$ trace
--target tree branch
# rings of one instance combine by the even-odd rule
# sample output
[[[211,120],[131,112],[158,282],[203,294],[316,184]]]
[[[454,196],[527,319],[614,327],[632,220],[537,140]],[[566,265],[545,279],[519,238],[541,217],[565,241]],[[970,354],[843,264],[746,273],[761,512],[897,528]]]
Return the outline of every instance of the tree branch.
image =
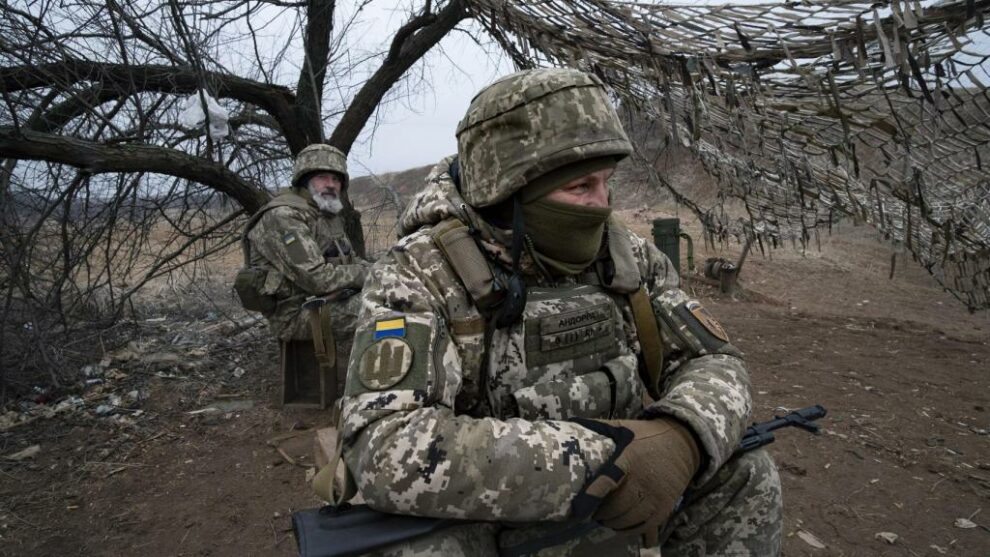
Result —
[[[61,136],[21,129],[19,133],[11,127],[3,126],[0,130],[0,158],[32,159],[70,165],[90,174],[121,172],[151,172],[185,179],[205,185],[232,198],[248,212],[253,213],[268,201],[269,195],[265,190],[243,179],[228,169],[205,159],[170,149],[145,145],[104,145],[70,137]]]
[[[321,142],[324,137],[321,114],[323,92],[329,53],[330,38],[333,28],[333,15],[335,7],[335,0],[309,0],[307,8],[307,23],[304,38],[304,59],[297,86],[295,110],[296,120],[308,143]]]
[[[328,143],[348,153],[359,134],[385,95],[407,70],[446,35],[456,24],[467,16],[463,0],[451,0],[442,10],[434,15],[421,15],[412,19],[397,32],[389,53],[382,65],[362,87],[351,102],[333,133]]]
[[[128,93],[151,91],[176,94],[188,94],[197,91],[200,85],[200,77],[193,67],[157,65],[131,65],[95,62],[76,59],[68,59],[55,63],[0,68],[0,92],[10,92],[43,87],[56,87],[83,81],[97,81],[108,87],[116,88]],[[292,150],[296,152],[307,144],[305,137],[297,125],[292,107],[296,100],[292,92],[284,87],[262,83],[233,75],[206,71],[205,78],[215,88],[209,92],[219,97],[234,99],[261,107],[279,122]]]

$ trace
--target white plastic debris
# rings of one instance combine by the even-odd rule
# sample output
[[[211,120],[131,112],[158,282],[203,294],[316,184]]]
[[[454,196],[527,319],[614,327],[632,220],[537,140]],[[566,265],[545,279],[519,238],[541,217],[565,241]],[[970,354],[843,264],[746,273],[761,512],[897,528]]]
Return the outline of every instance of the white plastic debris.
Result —
[[[963,529],[971,529],[977,527],[976,523],[966,518],[957,518],[954,523],[955,527]]]
[[[819,539],[813,534],[809,532],[802,530],[797,531],[797,536],[803,541],[809,545],[817,549],[825,549],[827,546]]]
[[[894,544],[900,536],[892,532],[879,532],[875,534],[875,538],[889,544]]]
[[[41,448],[40,445],[34,445],[15,453],[5,456],[4,459],[11,461],[21,461],[27,459],[33,458],[41,452]]]
[[[186,98],[183,109],[179,115],[179,124],[186,128],[195,129],[205,124],[207,112],[209,116],[209,134],[212,139],[217,140],[223,139],[229,135],[229,128],[227,123],[229,119],[229,114],[212,96],[205,92],[199,92]],[[204,111],[204,99],[207,111]]]

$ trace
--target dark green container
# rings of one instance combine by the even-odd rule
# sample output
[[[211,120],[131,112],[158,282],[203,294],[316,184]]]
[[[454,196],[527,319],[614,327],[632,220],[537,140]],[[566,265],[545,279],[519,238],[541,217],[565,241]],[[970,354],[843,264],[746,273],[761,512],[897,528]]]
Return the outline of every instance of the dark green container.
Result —
[[[653,227],[652,232],[655,245],[662,252],[671,260],[678,272],[680,272],[680,239],[681,235],[680,222],[679,218],[658,218],[653,221]]]

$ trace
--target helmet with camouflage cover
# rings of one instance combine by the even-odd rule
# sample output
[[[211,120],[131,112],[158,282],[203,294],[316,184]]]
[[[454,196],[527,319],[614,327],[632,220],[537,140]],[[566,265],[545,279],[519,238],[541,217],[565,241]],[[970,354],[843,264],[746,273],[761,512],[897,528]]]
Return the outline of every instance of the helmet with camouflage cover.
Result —
[[[457,129],[458,151],[461,176],[461,194],[468,203],[477,208],[494,205],[508,198],[536,178],[563,167],[594,158],[613,157],[618,160],[630,154],[631,146],[601,81],[595,76],[574,69],[546,68],[514,73],[491,84],[475,96]]]
[[[296,158],[293,166],[292,183],[293,187],[301,187],[306,186],[300,181],[309,174],[316,172],[333,172],[341,175],[342,185],[346,189],[348,178],[346,156],[343,152],[336,148],[326,144],[319,143],[309,145],[300,151]]]

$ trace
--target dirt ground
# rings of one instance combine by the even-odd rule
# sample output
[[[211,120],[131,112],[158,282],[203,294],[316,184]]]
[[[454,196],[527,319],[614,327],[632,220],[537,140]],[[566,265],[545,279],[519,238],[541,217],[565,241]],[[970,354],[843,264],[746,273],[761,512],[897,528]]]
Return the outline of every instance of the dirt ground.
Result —
[[[970,315],[909,259],[899,255],[893,279],[889,279],[891,249],[876,242],[867,228],[848,227],[822,238],[821,251],[751,253],[740,278],[745,290],[733,298],[697,281],[684,283],[718,317],[747,357],[753,378],[756,419],[768,419],[774,412],[819,403],[829,409],[821,436],[785,429],[770,448],[782,473],[785,502],[785,556],[990,556],[990,314]],[[328,422],[327,414],[315,411],[281,411],[274,403],[277,393],[275,349],[263,325],[251,325],[243,313],[232,313],[233,321],[220,315],[191,321],[162,316],[134,323],[140,341],[93,364],[91,385],[81,385],[71,399],[38,400],[8,411],[9,423],[0,422],[0,555],[292,555],[296,551],[288,520],[292,511],[319,505],[306,484],[314,429]],[[739,246],[708,250],[699,246],[698,261],[711,254],[735,259]],[[8,458],[35,445],[40,448],[34,456]],[[37,416],[28,423],[17,422],[15,414]]]

